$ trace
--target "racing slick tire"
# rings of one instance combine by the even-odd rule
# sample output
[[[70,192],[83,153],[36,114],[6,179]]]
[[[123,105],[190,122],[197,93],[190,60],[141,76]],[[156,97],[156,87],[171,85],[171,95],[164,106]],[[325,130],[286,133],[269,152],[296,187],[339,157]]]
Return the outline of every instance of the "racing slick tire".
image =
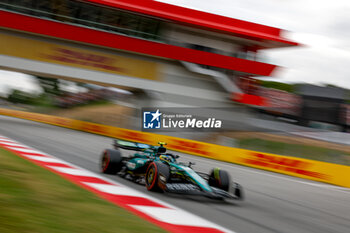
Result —
[[[103,173],[110,174],[115,174],[121,170],[122,166],[122,156],[120,151],[119,150],[107,149],[102,153],[101,162],[101,170]]]
[[[209,182],[208,180],[209,185],[223,190],[225,191],[229,191],[230,187],[230,177],[227,171],[219,169],[220,168],[214,168],[211,172],[209,176]]]
[[[163,192],[166,188],[166,184],[169,179],[170,175],[170,170],[169,166],[161,162],[155,161],[157,162],[151,162],[148,167],[146,173],[145,178],[145,182],[147,190],[152,191],[159,192]]]

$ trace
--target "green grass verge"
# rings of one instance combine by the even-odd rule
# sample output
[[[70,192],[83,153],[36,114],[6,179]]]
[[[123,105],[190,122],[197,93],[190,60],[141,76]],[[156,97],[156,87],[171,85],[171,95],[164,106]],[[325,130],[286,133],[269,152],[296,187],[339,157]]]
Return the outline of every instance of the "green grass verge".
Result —
[[[64,179],[59,176],[29,162],[1,148],[0,149],[0,233],[12,233],[16,232],[27,233],[61,233],[66,232],[73,233],[146,232],[165,232],[165,231],[131,213],[108,202]]]
[[[297,157],[314,160],[327,162],[346,165],[350,165],[350,153],[345,152],[343,151],[314,146],[306,145],[295,144],[291,144],[283,142],[278,142],[274,141],[255,138],[247,138],[245,139],[240,139],[237,145],[241,148],[275,154]]]

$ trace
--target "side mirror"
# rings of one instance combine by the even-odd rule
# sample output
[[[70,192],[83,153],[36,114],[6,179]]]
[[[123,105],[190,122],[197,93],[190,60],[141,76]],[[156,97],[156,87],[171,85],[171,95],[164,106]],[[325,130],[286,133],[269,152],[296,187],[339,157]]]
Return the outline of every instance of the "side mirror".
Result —
[[[195,165],[195,162],[189,162],[188,167],[192,168],[190,167],[193,165]]]

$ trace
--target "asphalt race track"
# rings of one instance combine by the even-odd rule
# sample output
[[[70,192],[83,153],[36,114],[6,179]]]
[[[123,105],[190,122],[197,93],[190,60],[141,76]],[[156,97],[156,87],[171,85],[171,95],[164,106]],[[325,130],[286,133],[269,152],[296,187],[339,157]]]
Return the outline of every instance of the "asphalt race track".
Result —
[[[278,174],[216,161],[180,153],[180,161],[196,161],[195,170],[207,172],[214,167],[220,167],[229,171],[234,180],[241,184],[245,190],[246,199],[242,202],[221,202],[199,197],[182,196],[171,194],[159,194],[146,191],[144,186],[132,183],[115,176],[106,176],[139,190],[210,220],[231,230],[238,233],[302,233],[306,232],[325,233],[350,232],[350,190],[325,184],[300,179]],[[50,154],[95,172],[99,173],[99,160],[101,151],[106,148],[111,148],[112,139],[105,137],[44,124],[8,117],[0,116],[0,134],[11,138],[34,148]]]

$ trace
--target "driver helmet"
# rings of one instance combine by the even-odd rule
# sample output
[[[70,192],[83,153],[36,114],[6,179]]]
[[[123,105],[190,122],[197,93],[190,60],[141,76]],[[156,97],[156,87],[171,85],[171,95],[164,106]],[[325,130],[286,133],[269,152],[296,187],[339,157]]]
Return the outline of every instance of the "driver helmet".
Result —
[[[164,142],[158,142],[159,146],[160,145],[157,149],[157,154],[161,154],[166,153],[166,148],[163,146],[167,144]]]
[[[166,148],[161,145],[161,146],[157,148],[157,154],[161,154],[166,153]]]

